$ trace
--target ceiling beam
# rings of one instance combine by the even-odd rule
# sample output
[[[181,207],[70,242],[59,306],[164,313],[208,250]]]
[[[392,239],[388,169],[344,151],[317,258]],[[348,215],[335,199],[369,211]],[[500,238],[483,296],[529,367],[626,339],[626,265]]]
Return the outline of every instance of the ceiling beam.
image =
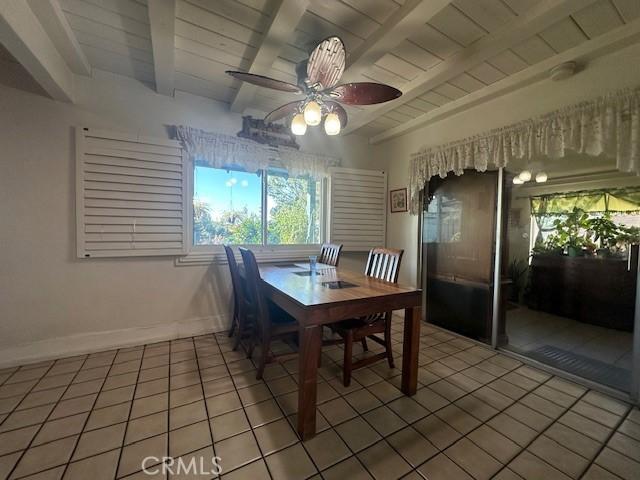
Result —
[[[422,29],[427,22],[454,0],[408,0],[400,7],[371,35],[356,49],[347,56],[346,63],[346,69],[343,79],[356,81],[361,73],[372,65],[387,53],[391,51],[406,39]]]
[[[0,5],[0,42],[26,69],[31,75],[53,99],[66,102],[73,102],[74,75],[38,20],[27,2],[20,0],[1,0]]]
[[[578,64],[578,68],[592,60],[616,51],[640,41],[640,18],[606,33],[538,63],[494,83],[462,97],[375,136],[371,138],[370,143],[376,144],[398,136],[425,125],[433,123],[526,86],[542,80],[548,79],[549,71],[554,67],[565,62],[574,61]]]
[[[175,30],[176,4],[175,0],[154,0],[148,2],[148,13],[150,24],[150,30],[154,63],[154,67],[156,91],[160,94],[170,96],[174,96],[175,80]]]
[[[352,132],[381,116],[476,66],[488,59],[513,46],[518,44],[573,13],[582,9],[598,0],[541,0],[526,13],[453,55],[444,61],[424,72],[402,86],[403,94],[400,98],[380,105],[376,108],[364,110],[361,115],[353,119],[344,131],[345,135]]]
[[[72,71],[77,74],[87,76],[91,75],[91,67],[67,20],[58,0],[28,0],[29,5],[47,34]]]
[[[250,74],[269,75],[273,64],[283,47],[293,36],[294,31],[308,6],[308,0],[278,0],[271,17],[271,21],[264,34],[255,56],[248,70]],[[231,103],[230,107],[231,111],[241,113],[252,103],[256,89],[254,85],[242,82]]]

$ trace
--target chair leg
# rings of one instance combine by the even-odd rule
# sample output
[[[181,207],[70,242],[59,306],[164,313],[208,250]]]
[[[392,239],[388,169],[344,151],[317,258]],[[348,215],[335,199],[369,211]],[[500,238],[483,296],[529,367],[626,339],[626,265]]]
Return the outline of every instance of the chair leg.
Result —
[[[236,306],[234,302],[234,309],[232,319],[232,323],[228,333],[228,337],[231,338],[233,335],[235,331],[238,317],[238,312]]]
[[[254,334],[252,333],[249,338],[249,344],[247,350],[247,359],[251,359],[252,358],[255,345],[255,341]]]
[[[347,331],[344,340],[344,354],[343,377],[343,384],[346,388],[350,386],[352,370],[352,365],[353,361],[352,357],[353,337],[353,331]]]
[[[363,351],[368,351],[368,345],[367,347],[366,337],[363,337],[361,341],[362,345]]]
[[[387,320],[385,328],[384,336],[386,353],[387,354],[388,362],[390,368],[395,368],[393,354],[391,339],[391,333],[390,324],[391,324],[390,320]]]
[[[269,350],[270,346],[270,339],[267,338],[263,340],[261,347],[260,358],[256,378],[258,380],[262,380],[264,371],[268,357]]]

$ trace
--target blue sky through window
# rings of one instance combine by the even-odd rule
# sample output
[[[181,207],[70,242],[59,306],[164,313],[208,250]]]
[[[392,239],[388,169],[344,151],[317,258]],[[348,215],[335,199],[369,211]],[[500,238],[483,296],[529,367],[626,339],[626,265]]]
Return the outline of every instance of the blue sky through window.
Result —
[[[261,179],[258,174],[233,171],[228,171],[206,167],[196,166],[194,174],[194,198],[204,202],[210,206],[212,215],[216,220],[224,211],[237,210],[241,210],[246,207],[249,213],[260,214],[261,206]]]

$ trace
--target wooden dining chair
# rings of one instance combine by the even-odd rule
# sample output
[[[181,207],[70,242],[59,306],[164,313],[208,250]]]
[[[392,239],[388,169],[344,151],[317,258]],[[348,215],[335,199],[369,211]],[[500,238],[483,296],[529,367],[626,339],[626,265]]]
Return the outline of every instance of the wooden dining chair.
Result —
[[[272,340],[284,339],[298,333],[298,324],[296,320],[274,304],[266,299],[263,293],[259,269],[253,251],[243,248],[239,248],[244,264],[246,288],[254,317],[256,326],[251,337],[248,355],[250,359],[255,346],[260,345],[260,356],[256,378],[262,379],[265,365],[272,361],[283,361],[296,354],[285,354],[275,355],[271,353],[271,344]]]
[[[337,267],[340,259],[340,256],[343,245],[341,244],[322,244],[320,254],[318,261],[320,263]]]
[[[343,381],[345,388],[350,385],[352,371],[386,358],[390,368],[394,368],[394,362],[391,341],[391,328],[392,312],[388,311],[364,317],[338,322],[333,330],[340,335],[344,344],[344,356]],[[397,283],[403,251],[399,250],[376,247],[370,251],[365,269],[365,275],[392,283]],[[366,343],[367,338],[383,346],[386,351],[366,357],[354,362],[353,357],[353,343],[361,341],[364,351],[368,350]],[[378,337],[377,334],[383,334],[383,338]]]
[[[243,339],[251,335],[253,328],[253,320],[247,294],[245,282],[240,275],[235,256],[231,247],[224,245],[224,248],[230,272],[232,284],[234,301],[232,323],[229,333],[229,337],[235,336],[233,351],[237,350]]]

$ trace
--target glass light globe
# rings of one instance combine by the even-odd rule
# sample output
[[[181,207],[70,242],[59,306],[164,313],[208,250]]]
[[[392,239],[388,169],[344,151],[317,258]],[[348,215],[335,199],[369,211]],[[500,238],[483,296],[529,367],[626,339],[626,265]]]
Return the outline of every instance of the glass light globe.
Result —
[[[519,174],[519,178],[524,182],[527,182],[531,180],[532,176],[531,172],[528,170],[524,170]]]
[[[302,135],[306,134],[307,124],[303,115],[304,114],[297,113],[293,118],[291,124],[291,132],[295,135]]]
[[[547,181],[548,179],[546,172],[540,172],[536,175],[535,179],[537,183],[543,183]]]
[[[341,127],[341,123],[339,118],[337,114],[332,112],[328,114],[325,118],[324,125],[325,133],[328,135],[336,135],[340,133]]]
[[[321,112],[321,108],[319,104],[315,101],[311,100],[306,106],[304,110],[304,120],[308,126],[315,126],[320,124],[322,116]]]
[[[513,178],[513,184],[517,185],[521,185],[525,183],[524,182],[519,176],[517,176]]]

